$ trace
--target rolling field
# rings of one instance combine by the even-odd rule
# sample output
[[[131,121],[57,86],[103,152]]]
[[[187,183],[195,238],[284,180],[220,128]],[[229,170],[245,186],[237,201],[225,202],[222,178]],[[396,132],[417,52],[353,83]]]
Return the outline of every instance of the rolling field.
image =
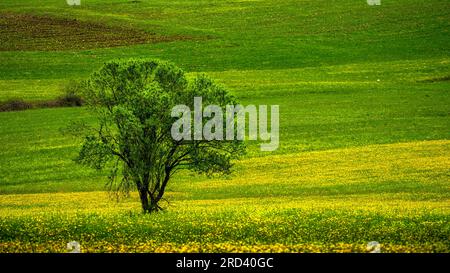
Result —
[[[280,148],[273,153],[260,152],[257,143],[248,142],[248,154],[237,162],[233,173],[226,177],[207,178],[183,170],[170,182],[163,213],[142,216],[137,194],[118,201],[105,192],[106,173],[94,171],[74,163],[80,144],[62,131],[73,120],[94,121],[84,107],[48,108],[0,113],[0,252],[65,252],[67,242],[77,240],[86,252],[365,252],[367,241],[379,241],[383,252],[450,252],[450,1],[423,1],[414,0],[383,1],[381,6],[368,6],[365,1],[167,1],[83,0],[80,7],[70,7],[63,1],[2,0],[0,8],[0,102],[16,99],[39,103],[62,95],[62,87],[71,80],[84,79],[106,61],[114,58],[151,57],[173,61],[192,76],[200,72],[206,73],[231,90],[243,104],[280,104]]]

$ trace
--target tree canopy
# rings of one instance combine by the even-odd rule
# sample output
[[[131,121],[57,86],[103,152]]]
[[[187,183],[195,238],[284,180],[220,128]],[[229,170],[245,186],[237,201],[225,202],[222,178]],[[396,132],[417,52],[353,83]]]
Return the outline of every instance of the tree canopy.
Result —
[[[217,105],[224,109],[228,105],[237,103],[236,99],[223,87],[215,83],[205,75],[198,75],[188,79],[182,69],[169,62],[149,59],[133,59],[129,60],[113,60],[106,63],[84,83],[82,94],[89,109],[95,114],[97,121],[95,126],[80,125],[76,130],[84,137],[77,161],[81,163],[97,169],[109,168],[110,172],[108,184],[111,190],[127,192],[134,188],[138,191],[143,211],[147,213],[161,210],[160,201],[163,197],[168,183],[178,168],[185,168],[210,175],[217,173],[229,173],[232,166],[232,160],[238,158],[245,150],[244,142],[236,140],[196,140],[174,139],[171,134],[172,126],[177,119],[171,115],[171,110],[178,105],[193,107],[195,97],[201,97],[204,104]]]

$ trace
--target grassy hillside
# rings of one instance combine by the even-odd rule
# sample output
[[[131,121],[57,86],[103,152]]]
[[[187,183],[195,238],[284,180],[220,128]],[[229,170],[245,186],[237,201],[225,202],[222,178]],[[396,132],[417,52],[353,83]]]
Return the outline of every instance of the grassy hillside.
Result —
[[[449,17],[450,4],[446,1],[423,1],[413,0],[387,1],[378,7],[370,7],[363,1],[342,0],[338,1],[252,1],[141,1],[135,4],[125,0],[87,0],[79,7],[71,7],[59,0],[34,1],[30,0],[20,1],[5,0],[0,5],[1,14],[32,14],[93,23],[102,23],[106,26],[142,30],[154,35],[172,37],[174,41],[143,45],[95,49],[95,44],[86,40],[90,33],[84,26],[78,32],[68,27],[78,37],[79,49],[86,43],[87,50],[79,50],[59,48],[57,39],[52,36],[38,40],[14,38],[3,38],[10,44],[30,44],[28,52],[2,51],[0,55],[3,65],[0,69],[3,92],[15,92],[19,89],[30,90],[30,86],[40,86],[35,81],[40,79],[47,90],[43,96],[48,97],[50,90],[57,93],[53,80],[85,77],[106,60],[119,57],[149,56],[172,60],[189,71],[259,70],[316,67],[328,65],[358,64],[405,60],[429,60],[448,61]],[[32,44],[48,44],[59,51],[32,51]],[[52,29],[65,28],[64,20],[59,20]],[[15,80],[15,84],[8,89],[4,80]],[[41,28],[49,27],[43,20]],[[11,34],[7,28],[1,28],[7,33]],[[121,31],[114,39],[120,39]],[[56,31],[60,34],[65,31]]]
[[[80,7],[70,7],[62,0],[24,1],[2,0],[0,8],[0,102],[18,98],[32,102],[54,99],[62,93],[62,87],[72,79],[83,79],[110,58],[153,57],[173,61],[191,74],[205,72],[227,87],[245,104],[280,104],[280,149],[272,153],[261,153],[256,143],[249,143],[249,154],[236,164],[236,170],[230,177],[209,179],[182,171],[170,185],[166,213],[141,217],[136,196],[117,203],[104,193],[105,174],[74,164],[79,143],[60,131],[72,120],[94,121],[85,108],[54,108],[0,113],[0,252],[29,251],[63,251],[67,241],[77,240],[88,251],[363,251],[367,241],[381,241],[384,251],[450,251],[450,175],[450,82],[450,1],[386,0],[379,6],[368,6],[365,1],[167,1],[83,0]]]

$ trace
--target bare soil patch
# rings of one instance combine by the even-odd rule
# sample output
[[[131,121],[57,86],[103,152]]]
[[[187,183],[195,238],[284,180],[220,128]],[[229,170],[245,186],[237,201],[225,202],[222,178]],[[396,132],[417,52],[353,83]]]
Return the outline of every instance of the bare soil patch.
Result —
[[[136,44],[140,44],[164,42],[189,39],[189,37],[183,36],[166,36],[135,29],[114,26],[108,26],[100,23],[86,22],[74,19],[57,18],[48,16],[38,16],[26,14],[0,13],[0,51],[51,51],[78,50],[124,46]]]

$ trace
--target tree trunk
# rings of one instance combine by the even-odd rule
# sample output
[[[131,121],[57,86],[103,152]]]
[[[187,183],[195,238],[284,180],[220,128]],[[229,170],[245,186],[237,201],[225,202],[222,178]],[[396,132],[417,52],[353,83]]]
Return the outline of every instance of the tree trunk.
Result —
[[[150,206],[148,196],[148,191],[144,188],[146,187],[141,187],[143,188],[139,189],[139,194],[142,207],[144,213],[150,213]]]
[[[162,210],[162,209],[158,204],[161,198],[150,196],[150,194],[147,188],[145,187],[141,187],[143,188],[139,189],[139,194],[142,207],[143,211],[143,213],[149,213],[156,212]]]

